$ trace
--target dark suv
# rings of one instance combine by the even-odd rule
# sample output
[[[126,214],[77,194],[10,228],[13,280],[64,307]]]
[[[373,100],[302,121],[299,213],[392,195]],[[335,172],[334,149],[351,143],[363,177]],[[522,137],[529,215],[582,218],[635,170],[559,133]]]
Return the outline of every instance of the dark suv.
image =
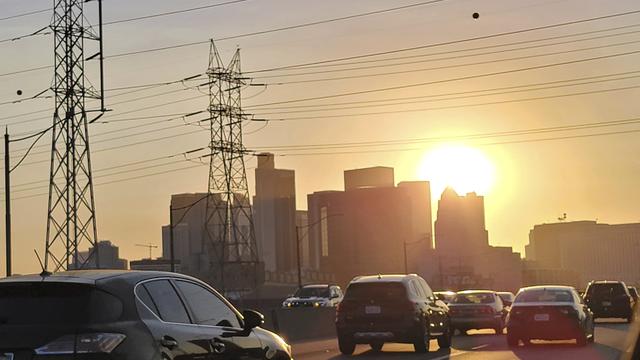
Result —
[[[111,360],[220,359],[290,359],[290,347],[278,336],[259,327],[264,320],[261,314],[249,310],[241,314],[225,299],[213,289],[201,281],[180,274],[160,272],[106,271],[73,271],[60,273],[11,277],[0,280],[0,359]]]
[[[585,302],[594,314],[594,318],[625,318],[628,322],[632,322],[633,314],[634,301],[625,283],[620,281],[593,281],[589,283],[584,295]]]
[[[424,279],[414,274],[410,275],[383,275],[358,277],[352,280],[348,286],[343,301],[337,306],[336,327],[340,352],[349,356],[354,352],[356,344],[369,344],[374,351],[379,351],[385,342],[412,343],[416,352],[424,353],[428,351],[430,339],[436,338],[440,347],[447,348],[451,346],[451,326],[447,307],[442,301],[435,298],[430,288]]]

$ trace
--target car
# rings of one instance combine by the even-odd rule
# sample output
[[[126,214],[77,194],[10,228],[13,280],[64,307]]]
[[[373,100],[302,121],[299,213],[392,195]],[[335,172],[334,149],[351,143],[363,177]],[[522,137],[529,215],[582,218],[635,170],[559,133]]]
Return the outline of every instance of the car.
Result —
[[[453,291],[437,291],[433,293],[436,297],[437,298],[447,304],[455,297],[456,293]]]
[[[336,285],[305,285],[297,290],[295,294],[289,297],[283,302],[282,307],[285,308],[308,307],[334,307],[342,301],[343,295],[341,288]]]
[[[30,359],[160,360],[184,358],[205,358],[209,359],[228,358],[259,359],[268,358],[282,360],[291,359],[291,347],[277,335],[261,328],[264,318],[260,313],[249,310],[240,313],[228,301],[209,285],[192,277],[175,273],[146,271],[106,270],[78,270],[50,274],[14,276],[0,280],[0,354],[0,358],[17,360]]]
[[[347,287],[343,301],[338,305],[336,315],[336,329],[340,353],[351,355],[354,351],[356,344],[369,344],[374,351],[380,351],[386,342],[413,344],[414,350],[419,353],[428,353],[430,340],[435,338],[441,348],[450,348],[452,333],[446,304],[436,298],[426,281],[418,275],[411,274],[407,275],[384,275],[362,276],[354,278]]]
[[[507,312],[501,299],[496,292],[488,290],[464,290],[456,293],[455,297],[448,305],[453,328],[465,335],[468,330],[475,329],[493,329],[498,334],[502,334],[504,327],[504,320]]]
[[[511,292],[497,292],[497,293],[503,302],[504,306],[506,307],[510,307],[513,302],[515,295]]]
[[[532,286],[520,289],[517,294],[508,314],[506,323],[507,333],[507,344],[511,347],[519,346],[520,340],[526,345],[530,345],[532,340],[565,340],[576,339],[577,344],[581,346],[594,342],[595,338],[594,326],[594,317],[588,306],[583,302],[578,293],[573,287],[565,286]]]
[[[638,301],[638,292],[636,287],[632,286],[628,286],[628,290],[630,294],[633,299],[635,304],[637,305]]]
[[[587,287],[584,298],[586,303],[593,313],[595,318],[625,318],[627,322],[631,322],[633,318],[633,310],[635,303],[633,298],[624,282],[620,281],[591,281]]]

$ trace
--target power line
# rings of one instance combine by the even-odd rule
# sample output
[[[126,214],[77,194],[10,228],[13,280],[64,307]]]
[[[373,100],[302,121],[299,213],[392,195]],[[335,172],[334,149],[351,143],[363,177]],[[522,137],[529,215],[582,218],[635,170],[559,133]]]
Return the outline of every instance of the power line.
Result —
[[[463,95],[516,89],[528,87],[537,87],[532,89],[522,89],[519,91],[535,91],[543,89],[555,88],[556,86],[548,87],[543,86],[583,81],[581,83],[558,85],[557,87],[572,86],[589,84],[610,81],[624,80],[634,78],[637,76],[628,76],[609,79],[603,79],[610,77],[637,74],[640,70],[634,71],[630,71],[615,73],[604,74],[592,76],[534,83],[523,84],[503,87],[488,88],[473,90],[443,93],[429,95],[402,97],[384,99],[372,100],[350,101],[346,102],[285,106],[260,108],[260,105],[250,106],[244,108],[256,111],[286,110],[291,109],[304,109],[314,107],[322,107],[367,104],[375,104],[385,102],[434,98],[449,96]],[[308,109],[308,111],[316,111],[313,109]],[[594,79],[602,79],[598,81]],[[497,93],[492,93],[491,96]],[[481,96],[482,94],[476,95]]]
[[[391,12],[442,2],[447,0],[430,0],[412,4],[379,10],[356,14],[340,17],[288,26],[253,32],[230,36],[212,39],[217,42],[231,40],[240,38],[249,37],[290,30],[330,23],[386,13]],[[105,59],[111,58],[115,58],[167,50],[188,47],[205,44],[209,44],[210,40],[204,40],[202,41],[198,41],[148,49],[120,53],[105,57]]]
[[[286,118],[272,119],[269,121],[293,121],[349,117],[360,116],[367,116],[382,115],[400,113],[423,112],[430,111],[463,108],[491,105],[495,105],[528,101],[544,100],[583,95],[587,95],[598,94],[608,92],[636,89],[640,88],[640,84],[632,86],[581,92],[556,95],[517,99],[504,100],[471,104],[445,106],[437,107],[414,109],[409,109],[388,111],[370,112],[365,113],[345,114],[314,116],[294,117]]]
[[[410,84],[374,89],[342,93],[336,94],[305,98],[288,100],[257,105],[255,106],[266,106],[318,100],[336,98],[341,97],[366,94],[411,88],[456,81],[466,80],[494,76],[514,73],[526,71],[543,69],[553,67],[611,58],[639,54],[640,50],[626,52],[613,54],[587,58],[554,63],[500,71],[459,77],[447,79]]]
[[[178,14],[202,10],[209,9],[222,6],[234,4],[245,2],[250,0],[234,0],[230,1],[208,5],[178,10],[165,12],[142,16],[125,19],[110,21],[103,24],[104,26],[123,23],[148,19],[161,17]]]
[[[627,25],[602,29],[559,35],[529,40],[523,40],[491,45],[487,45],[461,49],[452,49],[444,51],[434,52],[423,54],[408,55],[386,58],[323,64],[313,65],[306,65],[302,64],[294,65],[288,65],[289,69],[283,70],[302,70],[318,68],[337,67],[352,65],[383,62],[386,61],[398,60],[445,55],[450,56],[436,59],[441,60],[452,59],[462,57],[484,55],[490,53],[471,54],[459,56],[451,56],[451,54],[474,51],[492,49],[510,46],[534,43],[567,38],[632,28],[640,26],[638,23]],[[495,52],[502,52],[557,45],[574,42],[594,40],[624,35],[636,34],[638,30],[618,33],[591,37],[547,44],[543,44],[511,49],[499,50]],[[273,70],[269,69],[253,71],[254,72],[260,72],[279,71],[278,67]]]
[[[361,105],[335,107],[335,104],[324,104],[290,107],[296,109],[308,107],[315,107],[311,109],[268,112],[260,112],[261,116],[297,113],[303,113],[325,111],[347,110],[364,108],[394,106],[410,104],[456,100],[462,99],[518,93],[536,91],[554,89],[573,86],[588,85],[606,82],[633,79],[640,77],[639,75],[624,77],[589,81],[540,87],[528,89],[517,89],[522,86],[514,86],[498,88],[494,88],[494,90],[507,89],[516,89],[496,92],[487,92],[492,90],[465,91],[461,92],[446,93],[423,96],[415,96],[402,98],[345,102],[340,104],[367,104]],[[578,92],[574,93],[551,95],[544,98],[552,98],[588,94],[593,92],[582,93]],[[629,89],[625,88],[600,89],[592,93],[616,91]],[[285,109],[288,107],[281,107],[279,108],[269,108],[261,109],[265,111],[276,109]],[[521,100],[511,99],[507,101],[523,101]],[[547,82],[547,84],[554,83],[559,82]],[[460,105],[460,107],[464,107],[468,105]],[[631,73],[638,73],[639,71],[635,71]],[[400,101],[390,103],[390,101]],[[420,100],[411,100],[413,99],[422,99]]]
[[[284,66],[244,72],[245,74],[280,70],[313,65],[323,64],[391,54],[462,43],[524,33],[533,31],[542,30],[571,25],[625,16],[640,13],[640,10],[630,11],[583,19],[511,31],[475,37],[417,46],[385,51],[324,60]],[[182,48],[210,43],[208,39],[202,41],[190,42],[150,49],[120,53],[105,57],[106,59],[159,51]],[[323,22],[314,22],[303,24],[251,33],[236,35],[223,38],[215,39],[215,41],[221,41],[285,30],[306,26],[316,25]],[[41,70],[50,68],[52,66],[43,66],[0,74],[0,77]],[[342,18],[327,19],[323,21],[337,21]],[[351,15],[354,16],[366,16],[362,14]]]
[[[589,18],[535,27],[486,35],[423,45],[371,53],[311,62],[300,64],[250,71],[246,71],[245,74],[288,69],[296,67],[322,64],[378,56],[393,54],[403,52],[419,50],[430,48],[469,42],[525,33],[535,31],[578,24],[587,22],[596,21],[624,16],[640,13],[640,10],[634,10],[632,11],[624,12]]]
[[[278,82],[277,85],[286,84],[293,84],[311,82],[337,80],[349,79],[376,76],[391,75],[444,69],[487,64],[498,62],[518,60],[557,55],[579,52],[633,44],[640,42],[640,40],[631,40],[622,42],[558,51],[536,54],[525,55],[516,57],[492,59],[483,61],[458,64],[445,65],[428,68],[414,69],[382,73],[378,73],[331,78]],[[417,64],[428,62],[466,58],[470,56],[477,56],[502,53],[546,46],[552,46],[575,42],[574,40],[567,42],[563,42],[511,49],[508,49],[484,53],[423,60],[398,63],[375,65],[337,69],[285,74],[254,77],[257,79],[262,79],[303,76],[322,74],[365,70]],[[635,31],[632,33],[640,33],[640,31]]]
[[[276,151],[283,150],[320,150],[342,148],[365,147],[378,146],[401,145],[436,142],[463,140],[484,140],[503,137],[535,135],[537,134],[561,132],[621,126],[640,124],[640,117],[635,117],[631,118],[596,122],[583,123],[546,127],[513,130],[492,132],[484,132],[472,134],[434,137],[404,139],[355,142],[328,143],[318,144],[283,145],[252,147],[257,151],[272,150]]]
[[[51,7],[46,9],[42,9],[23,13],[21,13],[5,17],[1,17],[0,20],[1,21],[23,17],[37,14],[52,11]]]

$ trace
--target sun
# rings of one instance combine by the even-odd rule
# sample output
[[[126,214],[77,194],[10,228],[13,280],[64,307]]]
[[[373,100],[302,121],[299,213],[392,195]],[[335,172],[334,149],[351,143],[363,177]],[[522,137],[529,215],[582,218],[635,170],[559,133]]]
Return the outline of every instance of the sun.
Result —
[[[495,178],[495,169],[494,165],[481,150],[471,147],[463,145],[443,145],[428,152],[424,155],[418,170],[418,178],[430,181],[433,194],[439,194],[448,186],[452,187],[458,194],[465,194],[471,192],[475,192],[481,195],[487,195],[490,191],[493,185]]]

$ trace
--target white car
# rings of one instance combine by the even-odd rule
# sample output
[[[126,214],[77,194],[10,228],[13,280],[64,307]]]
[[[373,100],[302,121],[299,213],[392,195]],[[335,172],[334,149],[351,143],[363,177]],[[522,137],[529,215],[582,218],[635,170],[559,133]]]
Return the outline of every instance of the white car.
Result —
[[[343,293],[339,286],[335,285],[318,284],[316,285],[306,285],[298,289],[294,295],[286,299],[282,304],[283,308],[310,307],[335,307],[342,301]]]

